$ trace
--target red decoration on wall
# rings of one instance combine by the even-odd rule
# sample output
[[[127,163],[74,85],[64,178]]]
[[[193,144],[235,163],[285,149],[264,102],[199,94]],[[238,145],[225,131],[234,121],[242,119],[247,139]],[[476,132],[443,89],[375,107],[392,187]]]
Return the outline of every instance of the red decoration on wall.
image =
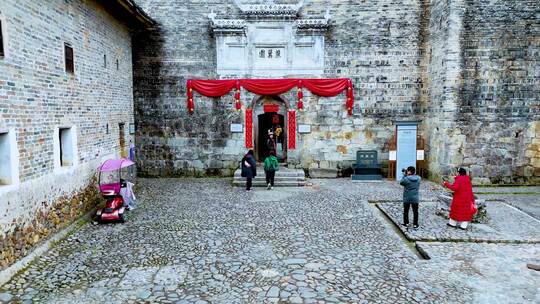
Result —
[[[246,148],[250,149],[253,148],[253,139],[252,130],[253,124],[252,109],[251,108],[247,109],[246,108],[245,117],[245,144]]]
[[[296,149],[296,112],[295,110],[291,110],[289,111],[288,112],[288,148],[291,149]]]
[[[240,86],[253,93],[261,95],[277,95],[282,94],[297,86],[299,90],[297,95],[298,99],[297,109],[303,109],[303,97],[302,88],[304,87],[314,94],[319,96],[328,97],[335,96],[346,90],[346,101],[345,105],[349,114],[352,114],[352,109],[354,105],[354,96],[352,82],[350,78],[324,79],[307,79],[290,78],[286,79],[240,79],[236,80],[232,79],[228,80],[195,80],[191,79],[187,81],[188,109],[192,113],[194,108],[192,90],[196,91],[201,94],[208,97],[219,97],[228,94],[231,90],[235,89],[235,100],[237,109],[240,102]]]
[[[266,104],[262,106],[265,113],[272,112],[278,112],[279,110],[279,105],[277,104]]]
[[[279,124],[280,122],[280,116],[277,114],[273,114],[272,119],[272,123],[275,124]]]
[[[303,99],[302,84],[302,80],[300,80],[298,81],[297,96],[297,108],[298,110],[302,110],[303,108]]]
[[[191,84],[191,80],[188,80],[187,85],[187,102],[188,112],[191,113],[194,111],[193,92],[193,90]]]
[[[354,98],[352,82],[350,79],[348,82],[347,92],[346,97],[347,95],[346,107],[349,115],[353,115],[352,114],[354,103]]]
[[[238,80],[237,80],[235,84],[235,106],[236,110],[240,110],[241,109],[240,94],[240,84]]]

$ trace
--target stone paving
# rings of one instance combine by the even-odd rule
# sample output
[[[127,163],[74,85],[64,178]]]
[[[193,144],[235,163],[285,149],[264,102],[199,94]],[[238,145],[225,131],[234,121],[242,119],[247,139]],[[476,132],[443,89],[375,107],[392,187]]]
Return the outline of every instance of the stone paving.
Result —
[[[271,191],[259,189],[249,192],[232,186],[229,179],[139,179],[138,207],[128,215],[126,224],[104,225],[86,224],[59,243],[0,289],[0,301],[20,303],[42,302],[47,303],[343,303],[454,303],[488,302],[479,296],[486,287],[505,285],[508,290],[516,285],[515,295],[524,290],[522,300],[532,299],[535,290],[525,288],[521,278],[526,269],[506,270],[518,278],[510,281],[505,277],[475,275],[483,285],[472,284],[453,272],[474,273],[474,267],[450,254],[468,248],[462,243],[451,244],[443,249],[427,247],[431,260],[420,259],[412,244],[404,240],[369,200],[400,200],[402,188],[394,182],[356,182],[344,179],[330,180],[311,180],[311,187],[281,188]],[[422,199],[435,200],[441,189],[434,184],[423,183],[421,191]],[[525,250],[531,261],[536,262],[538,246],[528,244]],[[540,287],[540,276],[526,272],[526,281]],[[503,290],[488,289],[492,299],[506,299]],[[497,254],[498,243],[484,255]],[[457,263],[462,263],[461,268],[451,269]]]
[[[500,244],[431,242],[427,243],[419,242],[418,246],[430,254],[432,263],[437,263],[440,272],[447,272],[446,276],[441,277],[450,280],[459,280],[465,282],[473,288],[473,295],[475,302],[486,303],[540,303],[540,272],[531,270],[526,267],[526,263],[540,263],[540,246],[532,244]]]
[[[487,223],[472,223],[466,231],[449,227],[446,224],[448,220],[436,214],[437,208],[437,202],[420,202],[419,211],[419,223],[421,227],[417,229],[401,226],[402,220],[403,208],[401,202],[393,202],[381,203],[377,205],[382,211],[388,215],[391,219],[407,237],[408,239],[418,241],[458,241],[481,242],[493,242],[491,241],[514,243],[536,243],[540,244],[540,220],[537,219],[501,201],[486,201],[486,205],[488,217]]]
[[[479,197],[486,200],[496,200],[503,201],[540,220],[540,187],[536,186],[527,186],[523,187],[475,187],[474,190]]]

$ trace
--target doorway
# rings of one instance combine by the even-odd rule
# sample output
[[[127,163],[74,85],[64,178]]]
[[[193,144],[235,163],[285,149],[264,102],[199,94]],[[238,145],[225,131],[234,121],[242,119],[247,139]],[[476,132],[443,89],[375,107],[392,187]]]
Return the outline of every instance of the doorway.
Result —
[[[264,95],[260,96],[255,96],[251,103],[251,107],[253,111],[253,138],[255,157],[261,163],[269,154],[270,150],[267,143],[269,138],[268,131],[270,130],[275,134],[279,133],[275,143],[276,155],[280,163],[287,163],[287,136],[288,132],[287,119],[287,113],[289,106],[289,102],[281,96],[277,95]]]
[[[274,148],[279,162],[285,162],[285,124],[284,115],[273,112],[267,112],[262,114],[258,115],[258,135],[257,133],[258,159],[261,161],[268,157],[272,148],[268,141],[270,137],[268,133],[272,132],[275,141]]]

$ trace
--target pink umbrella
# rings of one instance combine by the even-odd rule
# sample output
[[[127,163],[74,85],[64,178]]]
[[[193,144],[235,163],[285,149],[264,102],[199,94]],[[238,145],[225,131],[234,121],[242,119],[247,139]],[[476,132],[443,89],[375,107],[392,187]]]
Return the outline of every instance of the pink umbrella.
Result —
[[[121,158],[123,159],[111,159],[107,160],[101,165],[99,170],[102,172],[118,170],[119,169],[127,167],[135,164],[134,162],[129,159],[125,158]]]

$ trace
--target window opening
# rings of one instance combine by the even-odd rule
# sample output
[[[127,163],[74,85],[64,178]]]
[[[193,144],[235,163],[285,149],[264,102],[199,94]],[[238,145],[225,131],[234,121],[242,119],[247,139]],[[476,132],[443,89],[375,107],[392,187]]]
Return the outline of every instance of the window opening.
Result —
[[[73,49],[69,44],[65,43],[64,46],[65,62],[65,66],[66,72],[74,74],[74,56]]]
[[[72,166],[74,158],[74,152],[73,139],[72,128],[60,128],[59,131],[60,156],[60,166]]]

